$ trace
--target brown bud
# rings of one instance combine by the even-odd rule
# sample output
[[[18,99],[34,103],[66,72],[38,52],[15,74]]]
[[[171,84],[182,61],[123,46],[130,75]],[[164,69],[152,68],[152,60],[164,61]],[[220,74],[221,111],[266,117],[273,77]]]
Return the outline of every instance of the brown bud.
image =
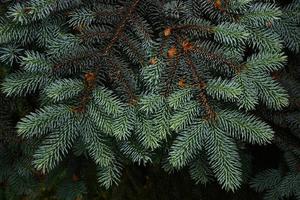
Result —
[[[84,76],[86,81],[89,82],[93,81],[97,78],[96,77],[95,73],[91,72],[87,72]]]
[[[191,43],[189,41],[185,40],[184,42],[183,40],[182,46],[184,51],[186,52],[192,49],[193,47]]]
[[[184,79],[180,79],[178,83],[178,85],[180,88],[184,88],[186,84]]]
[[[172,29],[170,27],[166,27],[168,28],[165,28],[164,32],[164,36],[167,37],[171,35]]]
[[[153,58],[151,58],[149,62],[149,64],[153,65],[157,63],[157,58],[155,57]]]
[[[214,3],[214,7],[219,10],[222,10],[222,1],[220,0],[216,0]]]
[[[168,50],[167,54],[168,58],[174,58],[176,56],[177,52],[177,51],[176,47],[172,47]]]

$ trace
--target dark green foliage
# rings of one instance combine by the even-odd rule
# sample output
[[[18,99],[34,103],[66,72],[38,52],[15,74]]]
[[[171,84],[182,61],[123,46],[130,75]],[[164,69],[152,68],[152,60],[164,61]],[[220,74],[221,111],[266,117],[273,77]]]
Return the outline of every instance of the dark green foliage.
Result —
[[[92,169],[92,178],[107,189],[120,182],[124,168],[132,163],[162,167],[168,172],[188,169],[191,177],[197,183],[207,184],[215,179],[225,191],[236,191],[248,177],[245,143],[263,145],[278,141],[277,133],[270,125],[270,120],[261,115],[257,115],[256,109],[261,107],[269,112],[281,113],[284,108],[292,109],[294,97],[298,98],[292,83],[277,80],[271,74],[280,70],[284,71],[288,60],[284,49],[299,53],[300,2],[296,0],[285,5],[265,0],[211,0],[154,1],[146,0],[96,0],[29,0],[25,1],[7,1],[0,19],[0,62],[11,70],[2,83],[2,91],[10,98],[35,97],[34,109],[7,125],[18,140],[17,145],[21,158],[13,169],[18,171],[3,172],[3,181],[8,181],[16,198],[23,195],[33,199],[44,198],[39,195],[49,192],[51,196],[61,199],[78,199],[89,198],[88,183],[91,177],[84,169]],[[282,175],[278,170],[268,171],[259,176],[253,184],[258,190],[271,189],[266,198],[275,198],[278,192],[283,197],[298,195],[298,175],[291,168],[289,173]],[[273,119],[272,123],[279,124],[283,121],[295,137],[299,137],[298,112],[293,112],[281,119]],[[297,148],[286,154],[289,165],[295,167],[295,158],[299,153]],[[4,151],[9,151],[13,144],[10,140],[7,148],[2,147]],[[4,156],[4,164],[10,159]],[[269,180],[274,186],[263,182]],[[36,180],[39,175],[44,180]],[[265,175],[272,177],[264,180]],[[39,188],[43,185],[44,191]]]
[[[275,134],[274,142],[282,152],[281,161],[279,167],[276,169],[268,169],[257,174],[252,181],[251,185],[256,191],[260,192],[265,191],[264,199],[281,199],[285,198],[300,199],[299,189],[300,187],[300,111],[299,107],[300,87],[299,81],[300,76],[299,65],[299,56],[294,56],[296,60],[290,63],[288,67],[284,72],[283,70],[278,78],[287,89],[291,98],[290,101],[290,106],[282,112],[268,113],[265,117],[272,121],[277,128]]]

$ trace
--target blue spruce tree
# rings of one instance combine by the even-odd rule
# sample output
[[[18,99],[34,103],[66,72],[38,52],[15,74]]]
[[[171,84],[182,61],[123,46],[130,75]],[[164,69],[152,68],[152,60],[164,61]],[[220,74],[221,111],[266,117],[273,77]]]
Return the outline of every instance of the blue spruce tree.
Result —
[[[284,47],[298,53],[300,40],[299,29],[299,1],[295,0],[287,6],[282,6],[273,1],[263,0],[175,0],[171,1],[129,0],[38,0],[16,1],[10,0],[5,2],[5,9],[0,19],[0,61],[12,69],[2,84],[2,91],[9,97],[19,97],[34,96],[38,98],[35,110],[20,119],[16,126],[18,137],[30,143],[31,150],[25,163],[33,166],[33,171],[41,175],[55,173],[64,162],[83,158],[94,163],[97,168],[97,177],[100,185],[109,188],[120,181],[123,167],[132,162],[141,165],[155,164],[170,172],[188,167],[192,179],[197,183],[206,183],[214,178],[224,190],[236,191],[244,180],[241,159],[244,153],[242,149],[245,143],[264,145],[272,141],[275,132],[267,122],[252,114],[259,105],[269,110],[279,111],[290,104],[288,93],[278,81],[272,78],[271,73],[285,67],[287,60]],[[73,182],[66,182],[58,191],[61,199],[70,199],[81,198],[86,192],[86,187],[77,175],[73,175]]]

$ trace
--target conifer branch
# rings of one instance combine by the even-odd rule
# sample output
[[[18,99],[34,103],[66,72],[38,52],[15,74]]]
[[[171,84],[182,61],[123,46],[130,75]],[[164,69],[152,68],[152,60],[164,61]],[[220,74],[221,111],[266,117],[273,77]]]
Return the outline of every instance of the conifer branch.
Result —
[[[213,26],[203,25],[193,25],[187,24],[189,25],[177,25],[169,27],[171,28],[171,29],[176,31],[177,30],[190,30],[195,29],[193,30],[207,31],[209,33],[213,33]]]
[[[122,34],[126,25],[127,21],[129,20],[138,4],[140,0],[136,0],[132,5],[127,13],[126,17],[122,20],[118,26],[114,35],[111,39],[109,43],[103,50],[103,51],[99,52],[100,55],[106,57],[110,52],[115,43],[122,37]],[[96,82],[96,78],[99,72],[99,67],[96,67],[96,68],[95,72],[91,72],[94,77],[91,83],[87,80],[85,81],[87,86],[81,99],[80,106],[75,108],[74,111],[83,111],[85,106],[86,105],[90,98],[89,96],[91,92],[95,86]],[[121,72],[121,68],[117,65],[113,63],[111,59],[107,58],[108,61],[115,70],[117,74],[117,79],[122,82],[124,83],[125,87],[130,99],[129,101],[133,104],[136,100],[136,97],[133,92],[128,81],[124,78],[124,74]],[[88,55],[84,55],[79,59],[92,56],[96,56],[92,54],[86,54]]]
[[[135,1],[130,8],[127,13],[123,20],[121,21],[116,30],[115,34],[112,39],[111,39],[109,43],[103,51],[105,56],[106,55],[109,54],[113,46],[121,36],[125,28],[126,24],[131,17],[137,6],[140,0],[135,0]]]
[[[136,49],[129,39],[125,36],[127,35],[123,35],[122,37],[121,35],[121,39],[124,39],[124,41],[128,46],[128,48],[130,48],[138,58],[138,59],[141,65],[142,63],[143,65],[144,61],[143,56],[145,55],[140,55],[142,54],[138,51],[137,47]]]
[[[198,85],[200,93],[199,91],[199,93],[198,98],[200,102],[204,107],[206,111],[207,116],[207,119],[214,119],[216,115],[211,106],[209,105],[208,98],[205,92],[206,84],[203,80],[201,76],[197,70],[197,68],[193,62],[192,61],[190,56],[188,52],[185,52],[184,55],[185,60],[187,64],[190,68],[192,72],[193,77],[195,81]]]
[[[289,172],[283,175],[276,169],[259,176],[254,185],[260,191],[266,189],[271,199],[281,199],[300,194],[295,188],[297,181],[299,144],[274,132],[268,124],[247,112],[262,103],[269,109],[279,110],[289,105],[289,100],[297,101],[299,90],[294,82],[271,76],[274,71],[281,73],[287,62],[283,47],[299,53],[299,4],[297,0],[285,7],[275,4],[270,0],[255,1],[247,0],[231,1],[227,0],[167,1],[135,0],[130,1],[116,0],[95,1],[75,0],[30,0],[25,2],[7,1],[0,20],[0,64],[11,67],[13,73],[6,76],[2,84],[3,91],[10,96],[16,95],[25,96],[33,93],[39,96],[34,103],[39,108],[21,119],[17,126],[17,134],[22,140],[20,145],[29,141],[31,149],[18,152],[18,156],[7,157],[22,160],[12,167],[3,163],[3,143],[0,149],[0,167],[5,166],[9,170],[0,173],[0,179],[11,176],[14,184],[23,191],[10,191],[19,194],[36,190],[17,180],[32,178],[28,170],[33,158],[34,167],[47,172],[55,167],[67,156],[72,163],[75,156],[85,161],[90,159],[98,167],[98,182],[107,188],[121,180],[122,163],[135,162],[139,164],[157,163],[163,160],[165,170],[170,170],[189,167],[191,178],[200,183],[207,183],[212,175],[224,189],[235,191],[244,180],[243,152],[239,150],[243,143],[264,145],[272,142],[283,149]],[[70,199],[85,198],[84,175],[71,170],[67,189],[59,187],[58,199]],[[299,130],[299,112],[294,112],[283,118],[290,110],[297,107],[297,102],[292,102],[288,110],[274,119],[274,123],[280,123],[296,137]],[[69,171],[69,165],[62,165],[54,172]],[[287,92],[280,84],[289,86]],[[22,159],[25,151],[29,158]],[[24,159],[28,169],[24,169]],[[76,151],[69,156],[71,149]]]
[[[71,64],[75,65],[79,64],[81,60],[86,59],[93,57],[99,57],[97,56],[101,57],[100,56],[102,57],[102,52],[98,51],[99,52],[86,52],[83,54],[79,56],[73,56],[69,58],[64,59],[62,62],[55,63],[53,67],[55,71],[56,70],[60,69],[63,66],[67,64]]]
[[[90,40],[89,39],[98,37],[103,38],[107,38],[107,39],[111,37],[112,34],[107,32],[96,32],[98,31],[92,32],[93,31],[89,32],[83,33],[79,36],[82,42],[85,42],[86,40]]]
[[[176,42],[180,44],[181,44],[181,51],[183,55],[185,61],[190,68],[194,81],[199,88],[199,92],[198,98],[200,102],[204,107],[206,111],[207,116],[207,119],[214,119],[216,115],[211,106],[209,105],[208,98],[205,92],[206,84],[197,69],[190,56],[190,52],[194,49],[194,47],[190,42],[186,40],[182,41],[182,40],[177,34],[176,36]]]
[[[244,65],[240,65],[233,62],[232,61],[225,58],[222,55],[211,52],[210,51],[199,46],[195,46],[191,51],[191,52],[196,53],[200,53],[205,56],[207,60],[212,61],[217,61],[225,64],[234,70],[236,74],[239,74],[241,69]]]
[[[171,69],[168,73],[169,76],[168,77],[170,76],[170,78],[168,78],[166,85],[166,90],[164,94],[164,96],[169,96],[170,92],[171,92],[171,88],[172,82],[173,82],[175,77],[176,77],[176,74],[179,62],[179,57],[178,55],[175,57],[175,61],[173,58],[173,61]]]
[[[125,88],[129,98],[129,103],[131,104],[135,104],[137,100],[137,97],[131,87],[129,83],[124,77],[125,77],[120,66],[115,62],[114,62],[112,58],[110,60],[108,57],[108,62],[115,70],[114,72],[117,76],[117,80],[121,81],[124,85],[124,89]]]

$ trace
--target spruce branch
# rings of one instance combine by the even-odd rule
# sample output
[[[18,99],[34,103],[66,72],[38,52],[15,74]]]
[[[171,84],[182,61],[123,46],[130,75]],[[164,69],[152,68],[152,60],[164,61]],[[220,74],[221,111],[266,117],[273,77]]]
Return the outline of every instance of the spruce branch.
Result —
[[[184,53],[186,63],[187,63],[191,70],[193,75],[194,81],[198,84],[199,90],[200,91],[198,97],[198,98],[200,102],[204,107],[206,111],[207,119],[214,119],[215,117],[215,113],[210,105],[209,106],[208,98],[205,91],[206,85],[201,76],[197,70],[197,68],[191,59],[191,58],[188,51]]]
[[[138,4],[140,0],[135,0],[134,2],[129,9],[124,18],[117,27],[117,28],[114,35],[107,46],[103,49],[104,55],[108,55],[110,52],[113,46],[121,36],[122,35],[127,22],[132,16],[133,13],[138,5]]]

